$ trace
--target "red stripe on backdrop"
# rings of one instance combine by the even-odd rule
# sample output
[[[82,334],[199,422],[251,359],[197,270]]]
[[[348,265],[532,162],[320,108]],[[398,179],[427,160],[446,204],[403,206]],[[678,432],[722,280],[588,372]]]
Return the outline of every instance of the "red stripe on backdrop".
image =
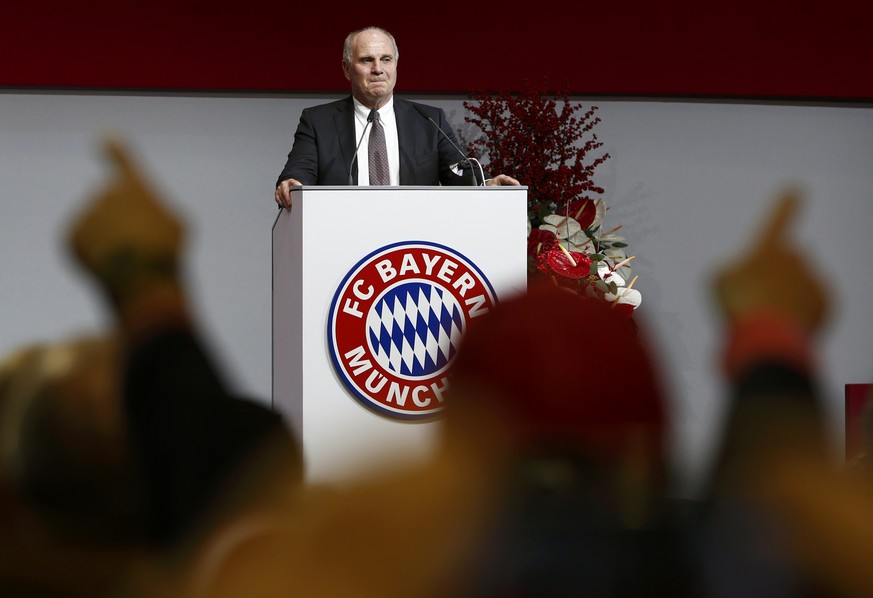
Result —
[[[340,68],[342,39],[347,31],[375,22],[394,32],[401,50],[398,91],[466,94],[479,88],[493,91],[519,89],[526,78],[537,83],[547,77],[554,87],[566,81],[572,94],[680,95],[873,99],[873,45],[865,41],[866,14],[860,1],[813,4],[786,0],[706,4],[689,0],[677,0],[640,4],[613,2],[568,5],[557,0],[525,4],[515,10],[510,3],[448,3],[425,5],[413,1],[379,3],[377,17],[341,16],[353,12],[346,4],[261,0],[150,2],[44,0],[5,7],[0,22],[0,86],[13,87],[275,91],[340,91],[348,88]]]

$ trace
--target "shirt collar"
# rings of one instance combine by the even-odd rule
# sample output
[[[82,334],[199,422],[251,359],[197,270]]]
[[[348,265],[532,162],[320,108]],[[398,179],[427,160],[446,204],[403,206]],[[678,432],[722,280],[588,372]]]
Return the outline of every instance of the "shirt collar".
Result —
[[[370,113],[370,109],[353,97],[354,110],[357,118],[365,123]],[[384,122],[385,119],[385,115],[393,115],[393,93],[392,95],[385,104],[378,109],[380,117]]]

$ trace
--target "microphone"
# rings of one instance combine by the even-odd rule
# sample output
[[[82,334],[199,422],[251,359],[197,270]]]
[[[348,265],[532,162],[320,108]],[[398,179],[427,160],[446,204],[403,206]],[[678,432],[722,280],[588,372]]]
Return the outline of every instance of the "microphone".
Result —
[[[478,167],[481,177],[481,184],[477,183],[477,186],[484,186],[485,179],[483,170],[478,160],[470,157],[458,147],[458,146],[444,130],[421,108],[417,105],[413,103],[412,106],[420,115],[431,123],[444,138],[450,142],[450,143],[464,159],[464,160],[458,164],[467,164],[472,168],[472,163],[475,162]],[[475,181],[475,170],[473,170],[473,177]]]
[[[375,118],[376,109],[372,109],[368,115],[366,123],[355,149],[354,155],[350,165],[348,179],[348,185],[353,185],[353,170],[357,157],[359,148],[363,140],[367,130]]]

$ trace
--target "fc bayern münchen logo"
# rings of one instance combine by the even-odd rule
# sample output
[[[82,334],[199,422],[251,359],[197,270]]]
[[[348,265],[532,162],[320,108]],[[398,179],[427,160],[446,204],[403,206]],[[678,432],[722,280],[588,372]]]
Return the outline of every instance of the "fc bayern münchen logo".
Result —
[[[443,409],[444,394],[447,388],[447,371],[469,321],[490,311],[497,301],[490,282],[474,264],[449,247],[429,242],[410,241],[384,246],[365,257],[351,269],[337,289],[332,302],[328,322],[328,345],[335,368],[349,391],[368,408],[388,417],[409,420],[433,417]]]

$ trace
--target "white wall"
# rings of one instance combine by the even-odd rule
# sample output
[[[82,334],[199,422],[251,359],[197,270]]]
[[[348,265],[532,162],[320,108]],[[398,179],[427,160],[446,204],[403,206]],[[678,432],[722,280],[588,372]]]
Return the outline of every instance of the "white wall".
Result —
[[[664,350],[662,356],[675,402],[675,454],[690,478],[704,465],[723,404],[713,357],[719,333],[707,300],[706,283],[718,260],[741,247],[776,191],[787,181],[806,185],[810,199],[796,232],[823,267],[838,311],[821,346],[826,375],[824,381],[838,441],[842,422],[842,388],[844,383],[870,381],[873,358],[873,286],[868,258],[873,252],[871,191],[873,187],[873,111],[870,107],[610,100],[597,102],[603,122],[597,132],[613,157],[601,170],[610,209],[607,226],[624,225],[644,301],[640,318]],[[96,328],[104,319],[94,295],[70,268],[62,247],[68,220],[105,173],[97,151],[100,132],[112,127],[132,140],[147,168],[192,224],[189,263],[194,299],[208,335],[238,390],[268,402],[270,394],[270,230],[276,212],[272,198],[273,184],[284,162],[302,108],[332,98],[309,96],[256,96],[20,93],[0,92],[0,174],[3,216],[0,220],[0,307],[0,353],[23,343]],[[462,99],[414,97],[445,107],[454,126],[463,129]]]

